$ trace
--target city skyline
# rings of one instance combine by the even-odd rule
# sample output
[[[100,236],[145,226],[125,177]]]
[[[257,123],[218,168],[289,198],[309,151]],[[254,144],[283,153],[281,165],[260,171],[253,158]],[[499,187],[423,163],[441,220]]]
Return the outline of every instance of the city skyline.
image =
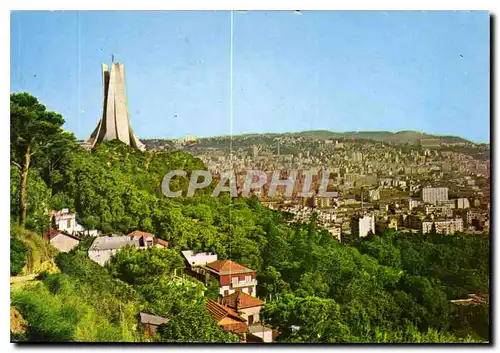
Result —
[[[456,135],[475,142],[490,142],[489,83],[489,12],[344,12],[310,11],[299,13],[288,11],[233,12],[233,61],[231,66],[231,11],[164,12],[13,12],[11,20],[11,91],[28,91],[39,97],[48,108],[64,115],[66,129],[74,132],[79,140],[88,137],[100,118],[101,100],[101,81],[99,65],[115,54],[118,61],[126,63],[127,91],[131,124],[139,138],[177,138],[191,135],[203,137],[227,135],[253,133],[280,133],[312,130],[349,131],[393,131],[411,130],[440,135]],[[233,82],[233,119],[230,123],[231,74]]]

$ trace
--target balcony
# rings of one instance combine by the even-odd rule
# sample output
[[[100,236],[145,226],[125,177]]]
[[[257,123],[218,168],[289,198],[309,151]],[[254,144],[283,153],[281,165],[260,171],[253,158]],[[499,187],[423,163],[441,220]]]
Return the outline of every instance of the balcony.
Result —
[[[231,283],[233,288],[237,288],[251,286],[255,286],[257,285],[257,281],[256,279],[252,279],[250,280],[238,281],[234,281]]]

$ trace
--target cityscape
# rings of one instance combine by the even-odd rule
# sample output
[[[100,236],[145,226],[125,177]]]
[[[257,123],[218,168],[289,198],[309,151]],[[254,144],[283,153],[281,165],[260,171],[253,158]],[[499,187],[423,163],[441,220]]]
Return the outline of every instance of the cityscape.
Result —
[[[314,212],[318,217],[318,221],[339,240],[352,234],[352,219],[356,217],[356,236],[365,236],[371,231],[389,228],[405,232],[429,233],[434,225],[438,233],[453,234],[457,232],[473,233],[489,232],[490,196],[490,148],[488,144],[476,144],[461,138],[448,136],[442,137],[409,131],[395,133],[373,132],[374,139],[358,138],[360,134],[355,132],[342,134],[325,131],[312,131],[293,134],[256,135],[208,138],[198,140],[193,136],[177,140],[144,140],[150,150],[167,151],[181,150],[201,159],[213,175],[219,175],[221,171],[233,169],[239,177],[238,191],[248,170],[283,171],[281,178],[285,179],[292,170],[312,170],[316,177],[310,190],[318,189],[323,170],[329,170],[329,187],[339,195],[335,197],[300,197],[296,195],[303,189],[304,178],[300,178],[294,187],[293,197],[285,197],[285,188],[278,189],[275,197],[270,199],[262,189],[251,193],[260,197],[261,202],[270,208],[292,213],[297,221],[308,221]],[[231,152],[228,147],[230,138],[233,146]]]
[[[246,60],[235,60],[248,51],[237,40],[233,56],[233,35],[268,16],[261,26],[273,26],[285,53],[297,28],[322,38],[324,28],[346,29],[356,24],[390,29],[377,39],[389,64],[394,55],[409,61],[407,52],[392,51],[398,37],[391,32],[405,22],[417,33],[414,45],[444,55],[456,47],[439,48],[421,26],[431,23],[453,43],[478,38],[484,40],[479,24],[490,29],[488,12],[447,12],[349,13],[324,11],[259,13],[227,11],[184,13],[105,13],[21,12],[11,14],[13,42],[24,31],[52,46],[55,40],[50,28],[34,35],[33,22],[53,26],[58,18],[84,29],[91,23],[130,21],[139,31],[153,27],[157,33],[191,33],[180,41],[189,47],[212,31],[195,32],[189,19],[199,19],[206,27],[226,19],[231,37],[229,119],[210,120],[213,112],[175,122],[194,105],[225,103],[227,94],[217,97],[217,90],[203,92],[199,100],[180,98],[171,117],[146,119],[143,112],[157,105],[152,98],[164,82],[160,77],[153,83],[146,67],[138,71],[143,55],[111,55],[101,64],[92,56],[102,49],[92,33],[77,39],[97,46],[93,50],[78,47],[78,95],[64,98],[36,79],[53,75],[50,55],[42,50],[40,71],[25,78],[18,72],[27,62],[25,48],[14,53],[10,102],[10,337],[12,343],[55,342],[217,343],[240,344],[324,343],[490,343],[491,150],[489,140],[489,117],[469,90],[489,82],[489,70],[470,78],[482,56],[468,65],[458,61],[472,53],[465,51],[448,70],[435,61],[436,72],[445,75],[440,92],[431,88],[439,79],[434,77],[422,86],[453,107],[434,108],[431,95],[425,99],[430,117],[388,123],[390,106],[375,130],[370,112],[379,108],[364,95],[347,123],[330,117],[340,113],[318,102],[330,85],[317,81],[311,93],[297,93],[282,87],[281,103],[256,100],[279,73],[279,53],[267,65],[276,72],[237,71],[233,82],[233,67],[249,65],[260,44],[256,39]],[[290,59],[302,65],[300,74],[286,72],[281,81],[320,67],[319,57],[333,54],[327,50],[317,52],[308,41],[303,52],[290,51],[282,64]],[[411,95],[404,96],[375,79],[373,88],[384,92],[377,97],[401,108],[423,103]],[[281,127],[271,118],[268,126],[257,116],[251,128],[245,115],[260,109],[290,114]],[[283,107],[287,99],[316,101],[315,113],[307,113],[311,124],[303,125],[299,106]],[[417,86],[422,64],[416,64],[418,75],[411,77],[407,61],[392,69],[409,75],[389,80],[413,80]],[[87,97],[82,91],[86,85],[93,88],[89,105],[98,115],[84,121]],[[197,83],[209,86],[216,81],[212,65],[205,74],[213,78],[188,85],[193,92]],[[81,59],[90,57],[93,63],[87,78],[81,75]],[[176,68],[181,82],[197,69]],[[201,64],[207,57],[188,52],[189,59]],[[473,111],[479,123],[472,127],[465,117]],[[179,129],[159,137],[166,125]],[[361,70],[358,62],[346,64],[346,69]],[[251,84],[238,84],[238,72]],[[207,52],[216,56],[219,42]],[[318,62],[311,66],[310,55],[317,55]],[[69,100],[79,107],[67,110]],[[476,25],[477,33],[463,29]],[[215,126],[199,130],[208,121]],[[341,42],[343,34],[330,34]],[[237,115],[246,104],[249,111]],[[191,126],[191,134],[181,132]]]

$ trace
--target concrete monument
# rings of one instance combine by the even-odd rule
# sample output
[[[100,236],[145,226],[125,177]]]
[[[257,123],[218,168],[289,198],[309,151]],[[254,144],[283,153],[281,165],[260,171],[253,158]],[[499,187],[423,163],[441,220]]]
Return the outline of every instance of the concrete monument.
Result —
[[[145,146],[137,137],[132,130],[130,123],[126,95],[124,64],[115,63],[113,58],[110,71],[106,64],[102,64],[103,96],[103,105],[102,116],[97,126],[85,143],[92,148],[98,143],[117,139],[132,147],[136,148],[140,150],[145,150]]]

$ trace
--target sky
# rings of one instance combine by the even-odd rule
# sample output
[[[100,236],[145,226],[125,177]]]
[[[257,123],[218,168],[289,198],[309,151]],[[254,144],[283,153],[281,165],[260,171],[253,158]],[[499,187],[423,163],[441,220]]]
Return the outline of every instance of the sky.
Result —
[[[202,137],[234,134],[320,130],[342,131],[413,130],[436,134],[461,136],[475,142],[490,142],[490,21],[488,12],[318,11],[260,11],[234,12],[224,11],[197,11],[139,12],[117,11],[48,12],[11,12],[11,92],[26,91],[37,97],[49,109],[62,114],[66,122],[64,128],[73,132],[79,140],[87,138],[96,126],[102,113],[101,63],[111,64],[111,55],[125,65],[128,105],[132,128],[139,138],[180,138],[190,135]]]

